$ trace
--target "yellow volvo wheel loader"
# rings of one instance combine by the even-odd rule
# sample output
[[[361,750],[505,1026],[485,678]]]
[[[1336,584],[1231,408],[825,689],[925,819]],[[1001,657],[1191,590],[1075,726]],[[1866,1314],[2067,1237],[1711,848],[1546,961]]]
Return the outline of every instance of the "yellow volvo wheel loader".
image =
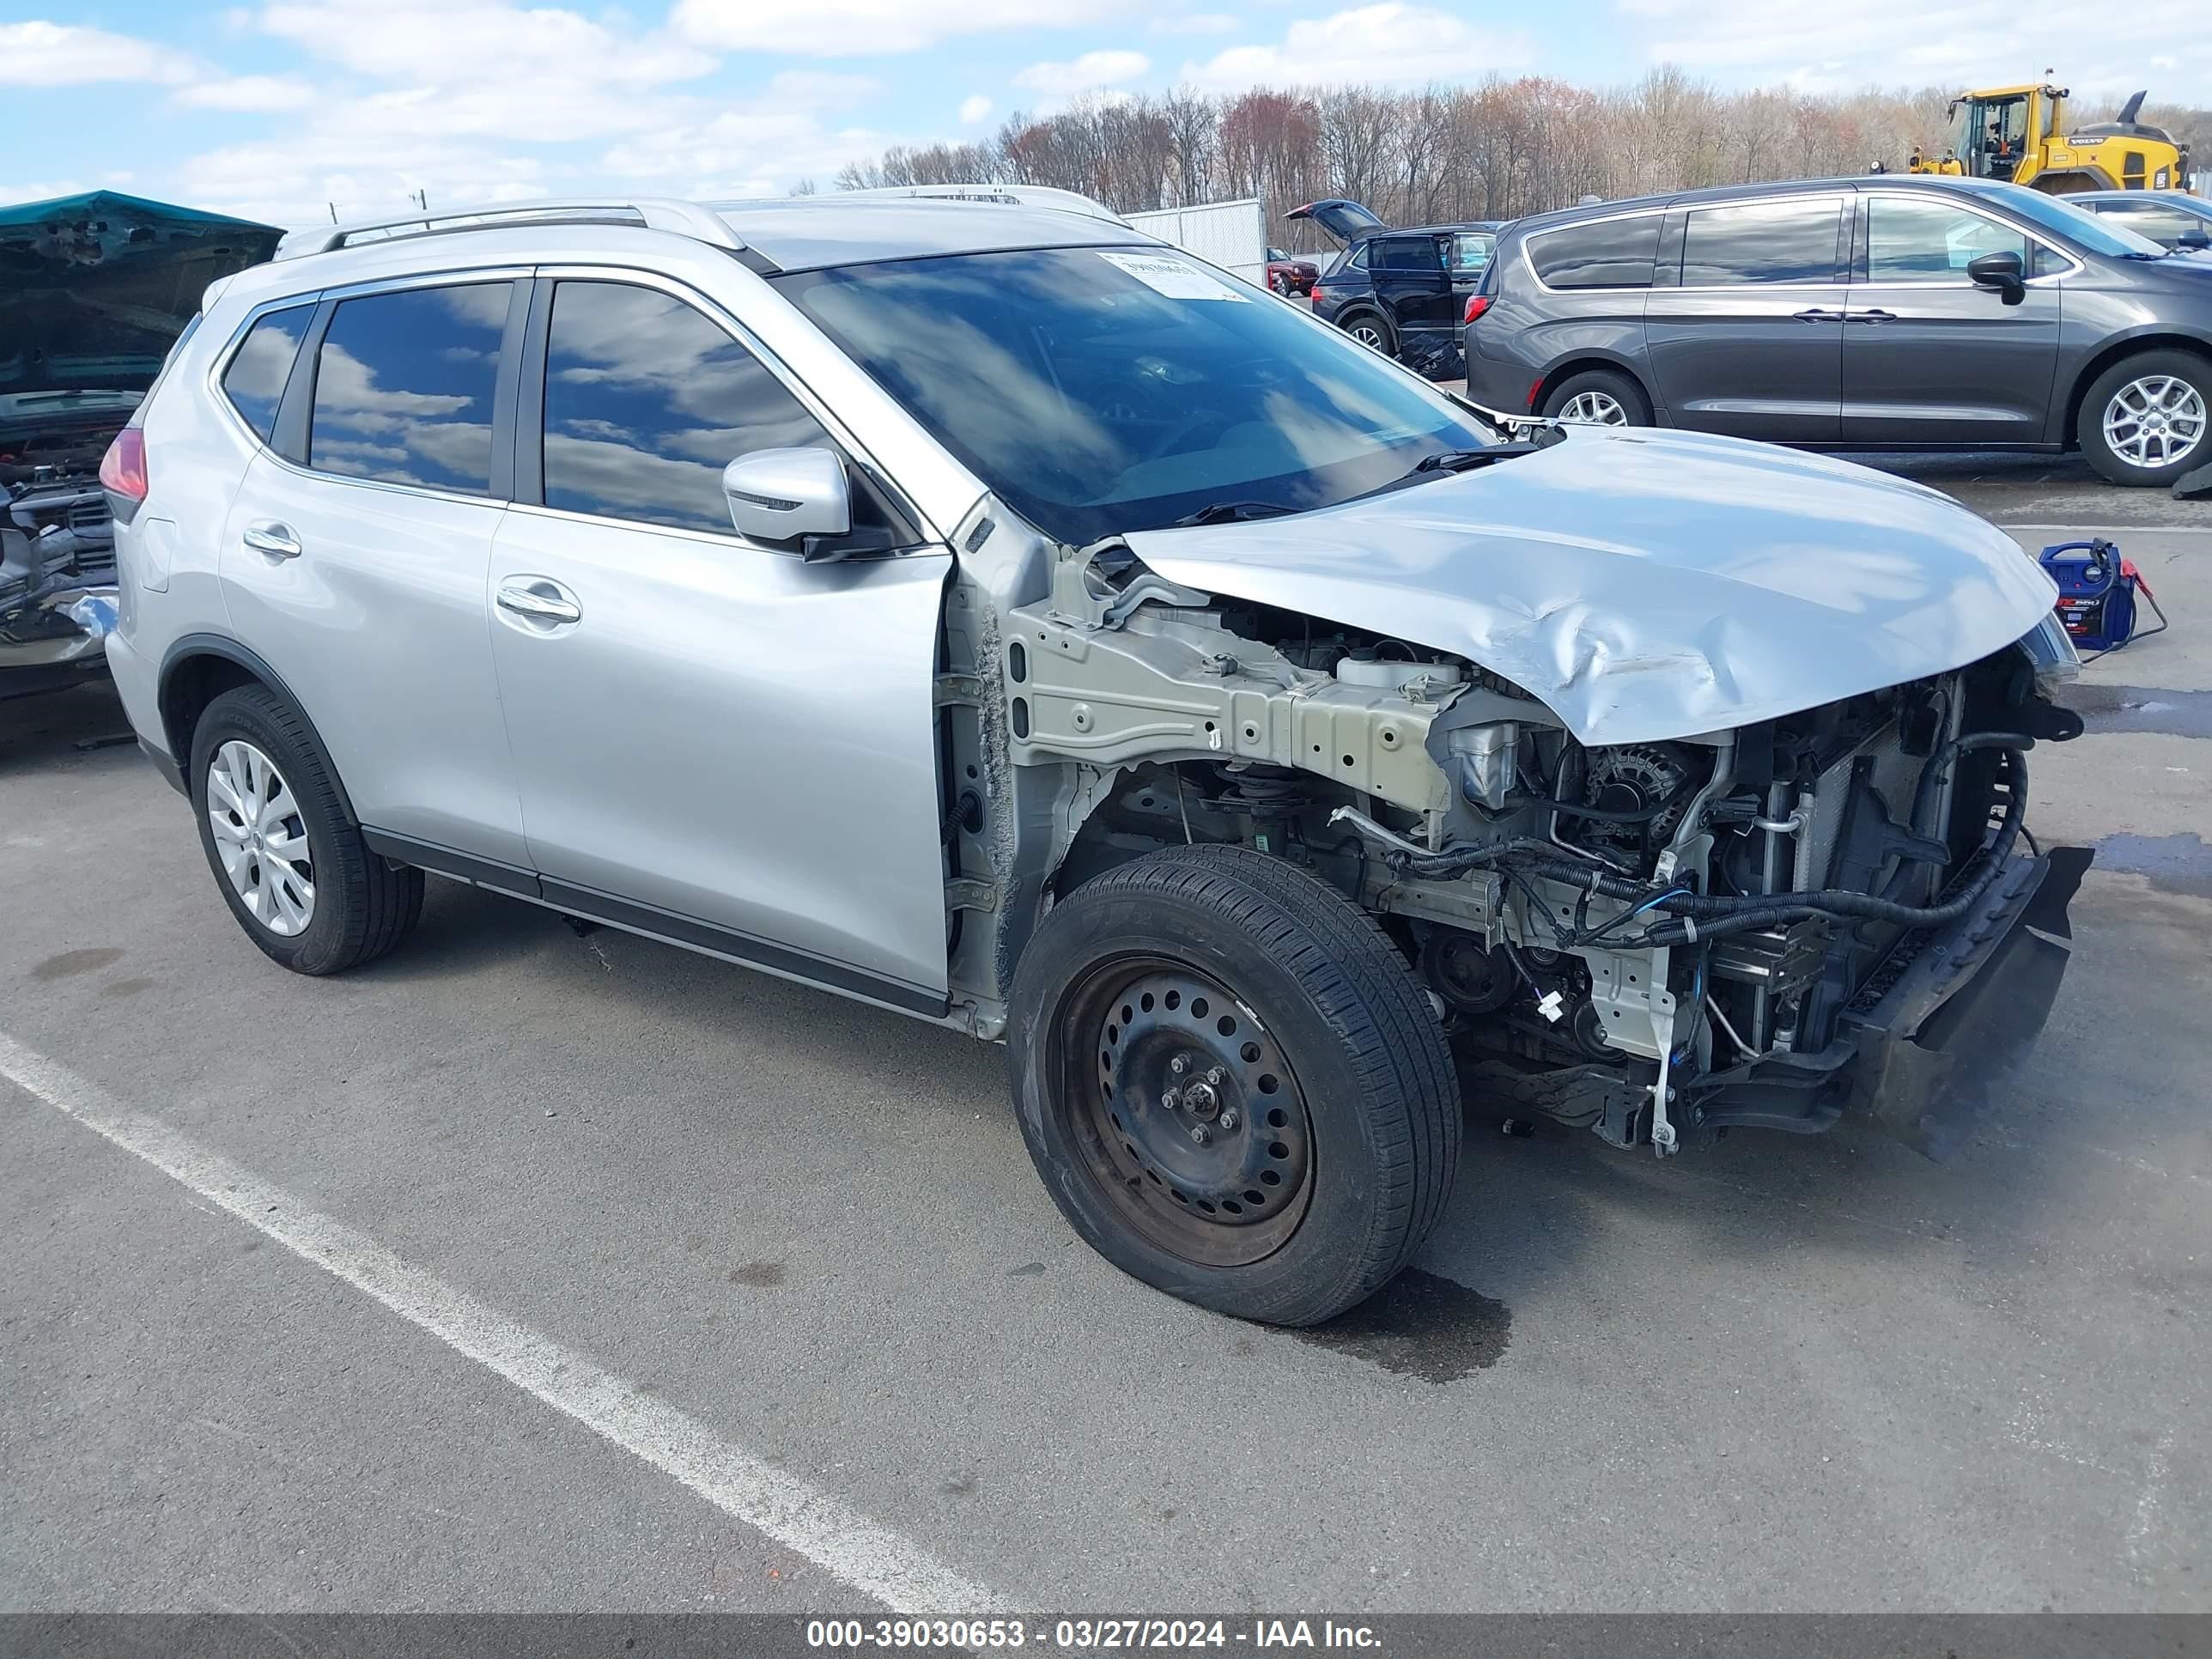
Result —
[[[1914,149],[1907,171],[2008,180],[2057,195],[2094,190],[2191,188],[2187,146],[2176,144],[2165,130],[2137,121],[2145,93],[2136,92],[2114,120],[2065,129],[2063,112],[2068,90],[2048,82],[1969,92],[1950,103],[1949,146],[1939,160]]]

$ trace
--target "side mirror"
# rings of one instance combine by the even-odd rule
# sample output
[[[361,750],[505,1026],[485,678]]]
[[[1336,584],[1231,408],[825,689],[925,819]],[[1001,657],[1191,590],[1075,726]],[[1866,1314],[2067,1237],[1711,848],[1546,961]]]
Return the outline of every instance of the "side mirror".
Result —
[[[2193,252],[2201,252],[2212,247],[2212,234],[2209,234],[2204,229],[2191,226],[2181,231],[2177,239],[2177,246]]]
[[[1966,274],[1976,286],[1996,290],[2006,305],[2017,305],[2025,299],[2025,269],[2021,255],[2009,250],[1986,253],[1972,259],[1966,267]]]
[[[825,448],[762,449],[732,461],[724,471],[722,485],[733,527],[749,539],[799,550],[809,562],[825,562],[842,557],[847,549],[840,544],[852,532],[851,486],[842,458]]]

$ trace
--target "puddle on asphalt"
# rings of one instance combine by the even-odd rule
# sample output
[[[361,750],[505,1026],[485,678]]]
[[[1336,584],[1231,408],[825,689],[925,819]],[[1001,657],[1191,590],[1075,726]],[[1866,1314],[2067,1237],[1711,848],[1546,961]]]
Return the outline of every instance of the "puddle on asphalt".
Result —
[[[2127,872],[2146,876],[2155,889],[2191,896],[2212,898],[2212,850],[2195,831],[2158,837],[2124,833],[2106,836],[2095,842],[2096,866],[2100,871]]]
[[[2184,691],[2125,685],[2075,684],[2066,689],[2061,701],[2083,716],[2089,732],[2140,732],[2196,738],[2212,738],[2212,691]]]
[[[1394,1374],[1413,1376],[1437,1384],[1452,1382],[1498,1363],[1509,1344],[1512,1314],[1506,1305],[1443,1277],[1410,1267],[1365,1303],[1325,1325],[1290,1333],[1302,1341],[1370,1362]]]

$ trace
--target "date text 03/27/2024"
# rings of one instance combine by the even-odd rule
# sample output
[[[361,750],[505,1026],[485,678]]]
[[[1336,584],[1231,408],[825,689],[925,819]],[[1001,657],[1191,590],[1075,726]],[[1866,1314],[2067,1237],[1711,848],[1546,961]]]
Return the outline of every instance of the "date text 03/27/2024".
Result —
[[[811,1620],[805,1628],[807,1646],[830,1650],[954,1648],[975,1650],[1035,1647],[1048,1650],[1190,1650],[1240,1646],[1255,1650],[1312,1649],[1373,1650],[1380,1646],[1380,1637],[1367,1625],[1302,1619],[1258,1619],[1239,1626],[1218,1619],[1060,1619],[1048,1626],[1018,1619],[951,1619]]]

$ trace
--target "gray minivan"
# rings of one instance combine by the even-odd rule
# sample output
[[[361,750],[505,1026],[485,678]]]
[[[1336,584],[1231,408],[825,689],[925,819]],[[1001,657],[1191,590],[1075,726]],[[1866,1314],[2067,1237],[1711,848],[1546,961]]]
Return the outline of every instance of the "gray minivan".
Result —
[[[1466,320],[1469,397],[1490,407],[1603,423],[1666,425],[1826,449],[2005,448],[2055,452],[2078,447],[2105,477],[2121,484],[2165,485],[2212,457],[2212,264],[2183,256],[2056,198],[2008,184],[1960,179],[1875,177],[1725,188],[1629,200],[1524,219],[1507,229]]]

